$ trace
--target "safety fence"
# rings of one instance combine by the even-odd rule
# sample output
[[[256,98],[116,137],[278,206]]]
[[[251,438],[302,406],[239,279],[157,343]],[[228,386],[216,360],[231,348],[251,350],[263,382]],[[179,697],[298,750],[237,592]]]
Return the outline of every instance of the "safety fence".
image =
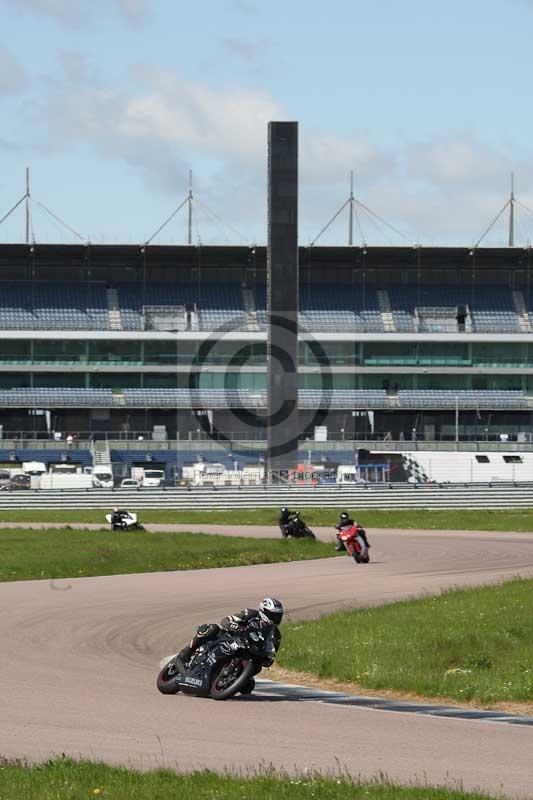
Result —
[[[0,491],[0,509],[56,509],[109,508],[115,505],[129,509],[190,509],[206,511],[233,508],[250,508],[290,506],[300,508],[323,507],[356,509],[361,508],[425,508],[429,509],[464,508],[533,508],[533,482],[516,483],[464,484],[389,484],[358,486],[309,486],[221,487],[202,487],[128,490],[124,489],[50,490]]]

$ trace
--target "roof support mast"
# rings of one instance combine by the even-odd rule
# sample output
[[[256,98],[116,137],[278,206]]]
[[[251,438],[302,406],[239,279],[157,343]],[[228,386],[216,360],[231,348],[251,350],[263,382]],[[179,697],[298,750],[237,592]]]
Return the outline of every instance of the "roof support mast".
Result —
[[[349,222],[349,240],[348,242],[349,246],[353,246],[353,226],[354,204],[354,174],[353,169],[350,173],[350,189]]]
[[[30,175],[29,166],[26,169],[26,181],[25,204],[25,239],[27,245],[29,243],[30,229]]]
[[[192,170],[189,170],[189,180],[188,203],[188,244],[191,245],[192,243],[192,203],[193,199],[192,184]]]
[[[510,247],[514,246],[514,207],[515,203],[514,188],[514,172],[511,172],[511,189],[509,203],[509,235],[508,244]]]

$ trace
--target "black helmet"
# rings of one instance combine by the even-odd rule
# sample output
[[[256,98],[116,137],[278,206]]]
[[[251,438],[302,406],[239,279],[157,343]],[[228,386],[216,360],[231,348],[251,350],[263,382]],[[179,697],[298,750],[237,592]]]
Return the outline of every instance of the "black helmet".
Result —
[[[349,515],[348,513],[343,511],[340,515],[341,520],[345,520],[349,519]]]
[[[289,510],[285,507],[281,507],[280,512],[283,513],[287,512]]]
[[[259,605],[259,611],[275,624],[279,624],[283,617],[284,610],[281,601],[272,597],[264,598]]]

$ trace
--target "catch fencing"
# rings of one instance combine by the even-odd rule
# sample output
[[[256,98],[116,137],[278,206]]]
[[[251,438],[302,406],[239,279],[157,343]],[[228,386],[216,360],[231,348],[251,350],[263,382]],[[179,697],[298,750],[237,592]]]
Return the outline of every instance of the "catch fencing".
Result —
[[[6,491],[0,492],[0,509],[109,509],[115,505],[131,510],[142,509],[175,509],[208,511],[232,508],[289,507],[304,508],[323,507],[356,509],[361,508],[419,509],[476,508],[533,508],[533,482],[518,483],[466,484],[387,484],[347,486],[328,486],[207,487],[127,490],[123,489],[51,490],[36,491],[32,490]]]

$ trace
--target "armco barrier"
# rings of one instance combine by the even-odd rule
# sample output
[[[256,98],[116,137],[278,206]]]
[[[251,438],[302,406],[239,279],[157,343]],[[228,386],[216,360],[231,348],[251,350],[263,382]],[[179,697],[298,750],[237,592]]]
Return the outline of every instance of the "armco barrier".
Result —
[[[211,510],[227,508],[279,507],[284,506],[302,508],[314,507],[349,508],[426,508],[430,509],[463,508],[533,508],[533,482],[512,484],[448,484],[444,485],[426,484],[385,484],[366,486],[290,487],[250,487],[143,489],[138,491],[94,489],[85,490],[9,491],[0,492],[0,509],[54,509],[109,508],[116,504],[132,510],[142,508]]]

